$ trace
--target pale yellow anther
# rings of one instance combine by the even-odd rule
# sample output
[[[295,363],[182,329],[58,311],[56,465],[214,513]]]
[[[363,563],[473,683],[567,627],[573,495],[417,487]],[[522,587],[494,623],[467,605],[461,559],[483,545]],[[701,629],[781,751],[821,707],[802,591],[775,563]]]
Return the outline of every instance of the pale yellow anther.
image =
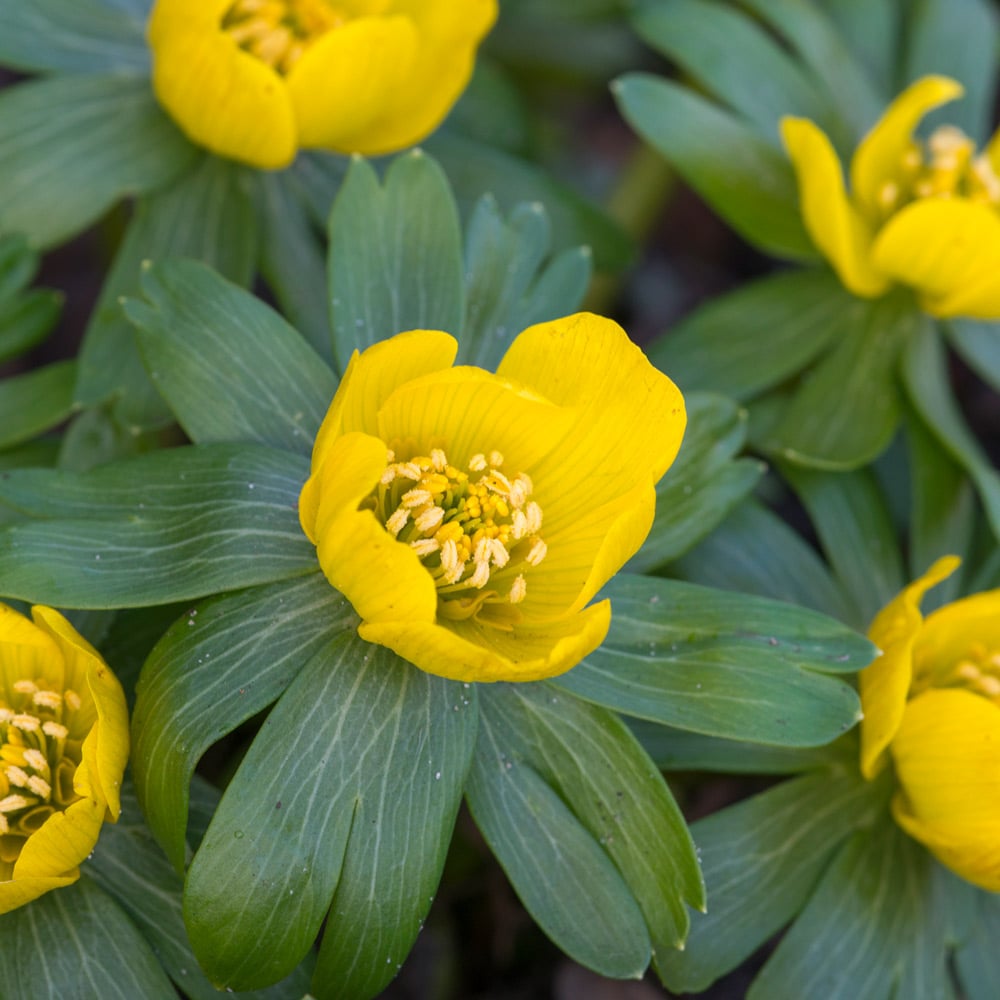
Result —
[[[445,453],[442,449],[431,449],[430,456],[432,467],[439,472],[445,471],[448,465],[447,457]]]
[[[534,538],[531,549],[525,558],[528,563],[535,566],[541,563],[547,554],[547,545],[541,538]]]
[[[525,579],[523,575],[518,575],[515,579],[511,587],[509,594],[509,599],[510,603],[515,604],[521,603],[525,599],[527,587]]]
[[[33,703],[38,706],[55,710],[61,708],[63,700],[61,695],[56,692],[39,690],[34,693],[32,697]]]
[[[11,813],[23,809],[32,804],[32,800],[20,794],[12,794],[0,799],[0,813]]]
[[[411,462],[403,463],[397,465],[397,474],[401,477],[415,481],[419,481],[422,477],[422,471],[416,463]]]
[[[66,689],[63,694],[65,706],[72,711],[76,711],[80,708],[82,703],[79,695],[71,689]]]
[[[50,720],[45,722],[42,727],[43,734],[58,740],[65,740],[68,736],[68,731],[67,727],[59,723]]]
[[[494,469],[498,469],[504,464],[504,458],[503,454],[496,450],[492,450],[489,455],[489,463]]]
[[[42,727],[39,719],[33,715],[27,714],[17,714],[10,720],[10,724],[25,732],[33,732],[37,731]]]
[[[484,454],[478,453],[469,460],[468,467],[471,472],[480,472],[485,470],[487,466],[487,462]]]
[[[963,661],[957,666],[956,671],[959,677],[966,680],[974,682],[981,676],[981,669],[976,665],[968,661]]]
[[[388,531],[396,538],[409,519],[410,513],[406,508],[400,507],[387,520],[385,526]]]
[[[0,710],[0,726],[9,723],[15,713],[8,708],[2,707]]]
[[[23,679],[16,681],[13,685],[13,690],[18,693],[27,694],[33,694],[38,691],[38,687],[36,683],[28,679]]]
[[[434,553],[440,549],[440,545],[435,538],[422,538],[410,543],[410,546],[421,558]]]
[[[540,530],[542,523],[542,511],[540,506],[536,502],[532,501],[525,506],[525,511],[529,533],[535,533]]]
[[[469,585],[477,589],[481,589],[489,581],[490,573],[490,567],[488,561],[484,560],[475,562],[475,569],[468,581]]]
[[[900,189],[898,184],[893,181],[888,181],[883,184],[878,193],[878,201],[881,208],[886,211],[890,211],[895,208],[899,200],[900,194]]]
[[[523,511],[519,510],[515,510],[512,515],[511,535],[514,540],[519,540],[529,533],[528,520]]]
[[[510,558],[508,549],[499,538],[491,540],[490,547],[490,560],[495,567],[502,568],[508,564]]]
[[[23,788],[29,786],[29,775],[21,768],[14,765],[7,765],[5,769],[5,773],[10,785]]]
[[[978,680],[977,685],[983,693],[992,698],[1000,697],[1000,678],[987,674],[983,674]]]
[[[411,509],[424,506],[433,502],[433,496],[429,490],[416,488],[407,492],[402,496],[401,501],[403,506]]]
[[[47,781],[38,775],[30,777],[27,784],[29,790],[43,800],[48,800],[51,796],[51,787]]]
[[[2,813],[0,813],[0,834],[4,834],[9,833],[10,827],[5,815]]]
[[[441,507],[433,506],[421,512],[415,519],[414,522],[418,530],[426,534],[432,532],[442,524],[444,517],[444,511]]]
[[[48,762],[46,756],[39,750],[32,748],[24,750],[23,755],[26,765],[39,772],[44,772],[48,770]]]
[[[384,486],[389,486],[396,478],[397,474],[395,466],[389,465],[380,478],[380,484]]]

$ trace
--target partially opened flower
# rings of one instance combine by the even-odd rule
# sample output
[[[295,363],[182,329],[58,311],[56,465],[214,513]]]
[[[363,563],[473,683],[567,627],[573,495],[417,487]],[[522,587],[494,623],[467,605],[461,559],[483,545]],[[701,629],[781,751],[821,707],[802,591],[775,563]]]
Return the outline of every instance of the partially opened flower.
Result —
[[[427,672],[467,681],[532,680],[567,671],[602,642],[610,622],[609,601],[587,606],[599,589],[641,545],[653,521],[656,482],[678,453],[686,419],[681,395],[672,382],[652,366],[616,323],[588,313],[530,327],[516,338],[495,374],[473,367],[452,367],[458,345],[452,336],[439,331],[410,331],[354,355],[316,439],[310,477],[300,495],[300,519],[330,582],[350,600],[362,619],[361,638],[386,646]]]
[[[265,168],[287,167],[300,147],[376,155],[402,149],[425,137],[441,122],[470,79],[477,47],[496,19],[497,0],[270,0],[156,0],[147,33],[153,56],[153,86],[159,101],[193,141],[219,154]]]
[[[891,756],[899,786],[893,802],[893,813],[901,828],[929,848],[942,863],[969,881],[991,891],[1000,891],[1000,589],[978,594],[948,604],[923,619],[918,605],[924,593],[955,570],[959,560],[951,556],[940,560],[882,610],[873,623],[869,635],[884,653],[860,674],[863,709],[861,767],[867,779],[876,776]]]
[[[912,84],[889,107],[882,118],[858,146],[850,164],[850,194],[846,190],[841,165],[829,139],[812,121],[785,117],[780,127],[798,179],[802,214],[808,233],[850,291],[864,298],[879,297],[897,282],[916,289],[922,308],[937,317],[964,316],[986,319],[1000,319],[1000,143],[995,136],[984,152],[977,153],[974,142],[955,126],[941,126],[923,143],[913,133],[927,111],[962,96],[962,85],[946,77],[928,76]]]
[[[79,876],[78,866],[94,848],[104,820],[116,821],[120,811],[120,787],[128,753],[128,722],[124,695],[116,678],[97,652],[53,609],[38,605],[32,609],[33,622],[0,603],[0,803],[0,913],[12,910],[52,889],[74,883]]]

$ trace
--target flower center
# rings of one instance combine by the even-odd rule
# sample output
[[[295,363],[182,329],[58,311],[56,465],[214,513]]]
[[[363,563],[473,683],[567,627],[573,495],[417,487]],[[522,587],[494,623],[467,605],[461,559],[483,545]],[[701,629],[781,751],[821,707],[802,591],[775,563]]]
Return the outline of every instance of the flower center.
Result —
[[[61,694],[51,689],[54,685],[21,679],[13,685],[12,705],[0,700],[0,842],[0,862],[9,864],[15,862],[25,842],[54,812],[62,810],[81,797],[74,792],[73,779],[82,754],[82,741],[72,739],[66,723],[81,704],[80,696],[69,688]]]
[[[973,642],[969,647],[967,655],[949,669],[932,674],[921,674],[914,679],[912,696],[929,688],[955,687],[964,688],[987,698],[1000,706],[1000,653],[988,649],[986,645],[980,642]]]
[[[237,41],[241,48],[283,74],[287,74],[310,45],[322,35],[346,22],[349,16],[322,0],[234,0],[222,18],[222,29]]]
[[[959,127],[944,125],[935,130],[925,144],[913,140],[900,160],[895,177],[885,182],[879,192],[879,201],[886,215],[897,211],[910,201],[927,198],[948,198],[959,197],[993,206],[1000,206],[1000,179],[986,153],[976,154],[975,143]]]
[[[454,620],[474,618],[497,627],[510,628],[520,618],[513,607],[525,599],[527,584],[521,568],[539,565],[548,549],[539,534],[543,511],[532,498],[532,480],[522,472],[509,476],[501,470],[505,460],[499,452],[473,455],[464,472],[452,465],[443,449],[434,449],[429,453],[398,462],[393,451],[388,452],[386,469],[376,490],[363,506],[371,506],[388,532],[399,541],[410,545],[434,579],[439,599],[439,613]]]

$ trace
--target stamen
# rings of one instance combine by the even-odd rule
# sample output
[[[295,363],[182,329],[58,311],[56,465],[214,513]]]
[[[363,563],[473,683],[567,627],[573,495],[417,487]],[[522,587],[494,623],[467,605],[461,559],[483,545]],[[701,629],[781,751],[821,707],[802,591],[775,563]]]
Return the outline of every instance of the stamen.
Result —
[[[23,809],[32,804],[32,800],[20,794],[12,794],[0,799],[0,814],[14,812]]]
[[[433,503],[433,496],[428,490],[416,488],[409,491],[402,496],[402,505],[409,508],[421,507]]]
[[[518,575],[515,579],[511,587],[509,595],[509,600],[511,604],[516,604],[520,603],[525,599],[526,593],[526,582],[523,575]]]
[[[66,689],[63,694],[65,705],[72,711],[78,710],[82,704],[80,696],[74,691],[70,689]]]
[[[406,508],[400,507],[390,516],[385,525],[386,529],[396,538],[409,519],[410,513]]]
[[[541,538],[534,538],[532,547],[526,557],[526,561],[533,566],[537,566],[545,557],[547,553],[547,545]]]
[[[426,556],[438,551],[441,547],[438,541],[434,538],[423,538],[410,543],[410,547],[421,557]]]
[[[38,690],[38,686],[32,681],[28,679],[23,679],[16,681],[13,685],[13,690],[18,693],[27,694],[33,694]]]
[[[468,468],[473,472],[480,472],[485,470],[487,466],[486,458],[482,453],[478,453],[469,460]]]
[[[433,506],[420,513],[415,519],[415,525],[421,532],[428,533],[440,526],[444,518],[444,510],[438,506]]]
[[[494,469],[498,469],[504,464],[504,456],[497,450],[490,451],[489,462]]]
[[[8,765],[5,770],[6,776],[11,785],[18,787],[27,787],[29,784],[29,776],[23,769],[14,765]]]
[[[51,795],[51,785],[41,777],[36,775],[31,777],[27,782],[29,790],[39,797],[43,800],[48,800]]]
[[[39,690],[33,694],[32,701],[36,705],[54,710],[61,708],[63,700],[61,695],[56,692]]]
[[[65,740],[68,736],[68,729],[63,725],[54,721],[46,721],[41,728],[44,734],[58,740]]]
[[[30,748],[25,750],[23,754],[26,764],[36,771],[42,772],[48,769],[48,762],[44,754],[36,749]]]
[[[10,724],[26,732],[34,732],[39,730],[41,726],[39,719],[32,715],[26,714],[17,714],[10,720]]]

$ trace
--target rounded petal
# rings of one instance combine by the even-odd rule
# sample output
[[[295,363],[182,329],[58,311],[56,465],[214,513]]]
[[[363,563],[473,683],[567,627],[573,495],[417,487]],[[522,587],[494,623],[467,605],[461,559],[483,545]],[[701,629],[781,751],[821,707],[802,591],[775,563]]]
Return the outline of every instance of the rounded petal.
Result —
[[[95,846],[105,817],[105,803],[89,798],[83,798],[73,803],[64,811],[52,814],[35,833],[28,837],[14,866],[13,881],[23,878],[32,879],[74,875],[69,881],[75,881],[75,872]]]
[[[912,836],[926,845],[944,864],[969,881],[995,892],[1000,888],[1000,707],[986,698],[961,689],[933,689],[910,702],[891,748],[901,789],[892,806],[897,821]]]
[[[860,690],[864,715],[861,724],[861,771],[866,778],[872,779],[885,765],[885,751],[894,738],[902,720],[913,675],[913,648],[923,622],[919,604],[926,591],[952,574],[961,562],[957,557],[949,556],[937,560],[926,573],[906,588],[875,617],[868,634],[871,640],[883,653],[859,674]]]
[[[173,33],[181,33],[193,27],[200,29],[218,28],[225,12],[234,0],[156,0],[147,23],[147,38],[151,45],[157,44],[163,37]]]
[[[926,76],[912,84],[891,103],[882,117],[858,146],[851,164],[851,182],[853,195],[858,205],[873,219],[879,216],[879,193],[884,183],[898,175],[902,159],[912,140],[913,133],[922,119],[930,110],[962,96],[964,89],[958,82],[943,76]]]
[[[529,681],[551,677],[567,671],[600,645],[606,635],[610,622],[610,602],[604,601],[568,618],[542,625],[520,625],[508,632],[472,621],[450,623],[446,626],[408,623],[362,624],[358,633],[364,640],[386,646],[424,671],[465,682]]]
[[[973,652],[972,646],[979,646],[991,651],[1000,649],[1000,589],[973,595],[950,603],[934,611],[927,617],[914,648],[914,665],[916,673],[930,675],[932,686],[945,686],[946,678],[963,659],[968,659]]]
[[[655,511],[655,489],[650,479],[621,496],[581,517],[571,526],[554,533],[549,532],[544,522],[541,533],[548,546],[547,554],[537,569],[527,570],[527,594],[520,608],[533,620],[547,620],[578,612],[642,545],[652,525]]]
[[[586,312],[530,327],[515,339],[498,368],[498,374],[532,389],[553,402],[574,410],[577,422],[551,452],[530,470],[538,496],[560,496],[559,505],[545,510],[547,531],[560,530],[631,490],[639,483],[658,480],[676,457],[687,421],[682,395],[672,381],[648,362],[644,354],[615,322]]]
[[[13,693],[12,688],[13,683],[23,678],[45,678],[61,689],[65,681],[65,665],[59,649],[50,636],[20,613],[4,604],[0,604],[0,682],[3,686],[0,690],[0,697],[9,701]]]
[[[881,272],[918,290],[922,308],[933,315],[945,317],[958,315],[990,320],[1000,318],[1000,217],[991,206],[959,198],[946,199],[924,199],[911,203],[890,219],[879,234],[873,246],[873,259]]]
[[[419,39],[414,25],[407,17],[363,17],[325,34],[306,50],[287,77],[287,84],[298,127],[299,142],[304,147],[329,149],[345,153],[368,153],[372,150],[363,140],[367,128],[404,94],[408,96],[407,79],[417,54]]]
[[[416,56],[405,81],[381,117],[362,132],[348,138],[350,147],[368,155],[376,155],[401,149],[421,140],[439,125],[467,85],[472,73],[477,46],[496,20],[498,9],[496,0],[466,0],[459,6],[452,0],[396,0],[392,5],[393,12],[407,15],[416,28],[419,38]]]
[[[878,297],[888,290],[890,281],[873,266],[870,255],[873,232],[872,226],[847,198],[841,164],[828,138],[814,123],[805,119],[786,117],[781,120],[781,133],[798,181],[800,208],[806,228],[815,244],[827,259],[845,286],[856,295],[868,298]]]
[[[240,49],[232,38],[217,28],[192,24],[187,28],[173,27],[150,34],[153,60],[152,85],[159,101],[183,131],[193,142],[218,154],[265,169],[278,169],[288,166],[295,157],[298,141],[291,99],[284,80],[266,64]]]
[[[561,441],[575,424],[575,414],[567,408],[558,406],[515,383],[478,368],[456,367],[415,379],[396,390],[382,406],[378,415],[378,435],[392,447],[407,441],[421,454],[435,447],[443,447],[453,465],[463,467],[475,453],[499,450],[505,457],[504,470],[511,473],[528,472],[533,478],[536,464]]]
[[[22,878],[16,880],[0,881],[0,915],[9,912],[31,902],[51,890],[72,884],[79,879],[79,868],[58,876]]]
[[[328,460],[312,478],[318,478],[319,499],[315,525],[319,563],[331,584],[348,598],[363,620],[375,622],[428,623],[434,620],[437,603],[434,581],[413,550],[390,535],[369,509],[359,510],[359,505],[374,489],[386,467],[386,445],[381,439],[355,432],[338,437],[330,446]]]
[[[32,612],[35,623],[55,640],[67,665],[69,677],[78,678],[73,683],[91,695],[84,699],[78,714],[87,718],[88,733],[83,744],[83,757],[89,766],[78,770],[78,779],[85,769],[89,784],[84,793],[106,804],[110,818],[117,820],[120,810],[120,792],[122,779],[129,753],[129,723],[124,692],[114,674],[94,648],[56,610],[43,606],[34,606]]]

